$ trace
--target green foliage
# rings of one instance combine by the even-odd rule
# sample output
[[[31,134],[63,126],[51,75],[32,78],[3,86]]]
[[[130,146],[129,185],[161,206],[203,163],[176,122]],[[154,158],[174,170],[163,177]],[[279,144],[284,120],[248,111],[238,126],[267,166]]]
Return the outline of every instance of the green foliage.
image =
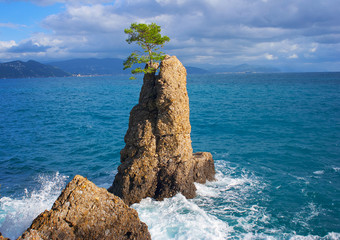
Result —
[[[135,51],[128,57],[124,63],[124,70],[128,68],[132,68],[133,64],[140,64],[144,63],[148,64],[148,68],[142,69],[140,66],[130,71],[132,74],[145,73],[151,73],[157,70],[152,67],[154,62],[160,61],[164,59],[165,55],[161,52],[157,52],[165,43],[170,41],[170,38],[166,36],[162,36],[160,33],[161,31],[161,27],[154,23],[148,24],[138,23],[132,23],[129,29],[125,29],[124,32],[129,35],[126,41],[130,44],[136,42],[143,49],[144,53],[140,54],[140,52]],[[135,77],[131,77],[130,79],[135,79]]]

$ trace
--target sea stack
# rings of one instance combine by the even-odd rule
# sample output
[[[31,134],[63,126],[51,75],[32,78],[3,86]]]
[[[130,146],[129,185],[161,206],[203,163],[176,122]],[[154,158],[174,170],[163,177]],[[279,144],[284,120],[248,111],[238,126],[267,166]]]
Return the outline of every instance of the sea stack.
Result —
[[[28,228],[18,240],[38,240],[61,239],[92,239],[144,239],[149,240],[151,237],[146,224],[140,221],[137,211],[129,207],[119,198],[108,192],[106,189],[97,187],[94,183],[81,176],[77,175],[66,187],[54,204],[51,210],[41,213],[33,222],[29,229]]]
[[[121,163],[114,181],[109,191],[123,199],[125,203],[129,205],[140,202],[144,198],[149,197],[159,200],[171,197],[180,192],[187,198],[193,198],[196,194],[195,182],[204,183],[208,180],[214,180],[215,170],[212,155],[206,152],[193,153],[190,134],[191,128],[189,117],[189,100],[186,85],[186,70],[179,60],[174,56],[166,56],[160,65],[159,76],[153,73],[145,74],[138,104],[131,110],[128,129],[124,139],[126,144],[121,151]]]

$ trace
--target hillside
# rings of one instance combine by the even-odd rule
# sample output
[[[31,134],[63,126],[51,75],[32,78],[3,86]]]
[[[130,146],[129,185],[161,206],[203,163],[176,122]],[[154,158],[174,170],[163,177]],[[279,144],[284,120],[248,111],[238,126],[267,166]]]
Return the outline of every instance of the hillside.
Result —
[[[129,71],[123,71],[123,62],[124,60],[116,58],[109,58],[101,59],[89,58],[87,59],[74,59],[62,61],[52,62],[48,63],[51,65],[59,68],[63,70],[72,74],[91,75],[110,75],[125,74],[129,74]]]
[[[206,74],[210,73],[210,71],[200,68],[196,67],[186,66],[187,73],[190,74]]]
[[[30,60],[26,62],[19,61],[15,61],[3,63],[0,63],[0,78],[30,78],[51,77],[61,77],[70,76],[70,74],[64,71],[53,66],[46,65],[32,60]]]
[[[57,67],[65,71],[75,75],[79,74],[82,75],[109,75],[130,74],[130,70],[123,70],[123,59],[115,58],[95,59],[97,58],[89,58],[85,59],[73,59],[64,61],[52,62],[48,64]],[[254,65],[244,64],[233,66],[223,65],[219,65],[215,66],[211,65],[206,65],[204,68],[188,66],[185,66],[188,74],[197,74],[220,73],[261,73],[276,72],[280,72],[280,70],[276,68],[269,66]]]
[[[111,75],[126,74],[130,74],[130,70],[123,70],[123,65],[124,59],[114,58],[97,59],[95,58],[88,58],[86,59],[74,59],[49,63],[50,65],[55,66],[67,72],[77,75],[77,74],[86,75]],[[199,74],[208,73],[207,70],[195,67],[186,67],[189,74]],[[144,65],[140,66],[144,68]]]
[[[115,58],[95,59],[97,58],[90,58],[86,59],[74,59],[43,64],[32,60],[28,61],[29,62],[16,61],[4,63],[0,63],[0,78],[21,78],[44,77],[63,77],[73,75],[113,75],[130,74],[130,70],[123,70],[123,59]],[[217,66],[207,65],[205,69],[197,67],[186,66],[187,72],[189,74],[227,73],[239,73],[278,72],[281,70],[267,66],[261,66],[242,64],[243,65],[231,66],[219,65]]]

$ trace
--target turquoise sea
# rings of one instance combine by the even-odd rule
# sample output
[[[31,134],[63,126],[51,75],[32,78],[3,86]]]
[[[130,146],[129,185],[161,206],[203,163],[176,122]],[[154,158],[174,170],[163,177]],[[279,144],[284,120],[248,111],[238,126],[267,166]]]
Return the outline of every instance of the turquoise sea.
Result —
[[[188,89],[191,110],[192,140],[194,151],[210,151],[214,155],[218,180],[204,185],[197,184],[198,192],[196,199],[188,200],[179,194],[172,198],[159,202],[149,199],[133,205],[142,220],[147,223],[153,239],[335,239],[340,239],[340,73],[277,73],[273,74],[240,74],[196,75],[188,76]],[[107,76],[101,77],[29,79],[0,79],[0,232],[13,239],[19,236],[39,213],[51,207],[65,185],[76,174],[83,175],[101,187],[109,187],[112,183],[119,163],[120,151],[124,146],[123,139],[128,126],[129,111],[138,102],[141,81],[131,81],[125,76]]]

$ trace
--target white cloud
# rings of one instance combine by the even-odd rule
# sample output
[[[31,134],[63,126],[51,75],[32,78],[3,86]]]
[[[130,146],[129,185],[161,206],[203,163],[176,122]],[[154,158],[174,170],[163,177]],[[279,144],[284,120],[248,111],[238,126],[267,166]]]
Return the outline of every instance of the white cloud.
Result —
[[[265,53],[264,56],[267,60],[275,60],[279,58],[271,54],[267,53]]]
[[[162,6],[172,4],[182,5],[188,1],[186,0],[154,0],[161,5],[164,5]]]
[[[31,2],[38,5],[43,6],[52,5],[58,3],[63,3],[71,5],[91,4],[95,4],[106,3],[112,2],[112,0],[13,0],[16,1],[22,1]]]
[[[10,22],[6,23],[1,23],[0,21],[0,29],[1,27],[10,28],[16,29],[18,28],[27,27],[26,25],[13,23],[8,23]]]
[[[39,42],[31,40],[27,40],[29,41],[24,41],[11,47],[7,49],[8,52],[19,53],[33,53],[44,52],[50,47],[39,43]]]
[[[44,19],[40,25],[48,31],[44,33],[33,33],[26,39],[17,44],[24,47],[24,42],[40,43],[40,49],[47,48],[38,56],[53,57],[95,56],[100,57],[125,57],[135,46],[126,44],[123,30],[129,26],[131,22],[155,22],[162,26],[162,32],[172,39],[165,49],[168,53],[177,55],[187,63],[204,63],[239,64],[245,62],[259,64],[267,64],[269,59],[274,64],[291,59],[302,61],[313,58],[325,59],[327,55],[332,55],[334,59],[339,59],[340,53],[334,46],[340,43],[340,28],[338,24],[340,20],[340,5],[333,0],[324,0],[322,4],[318,1],[303,0],[299,1],[289,0],[178,0],[115,0],[30,0],[36,4],[45,5],[57,3],[65,3],[64,9],[60,12]],[[12,27],[4,24],[3,27]]]
[[[0,41],[0,51],[5,51],[10,48],[18,45],[17,44],[14,40],[10,40],[12,41]]]
[[[65,33],[74,35],[87,33],[90,34],[116,31],[117,30],[121,30],[122,26],[127,26],[130,19],[128,17],[114,13],[112,6],[97,5],[90,6],[68,6],[65,12],[58,14],[48,16],[43,22],[43,26],[47,28],[52,30],[58,34],[65,34]]]
[[[312,47],[310,48],[310,52],[312,52],[313,53],[317,51],[318,45],[319,44],[313,43],[312,42]]]
[[[298,59],[299,58],[297,54],[296,55],[295,53],[291,55],[287,58],[290,59]]]

